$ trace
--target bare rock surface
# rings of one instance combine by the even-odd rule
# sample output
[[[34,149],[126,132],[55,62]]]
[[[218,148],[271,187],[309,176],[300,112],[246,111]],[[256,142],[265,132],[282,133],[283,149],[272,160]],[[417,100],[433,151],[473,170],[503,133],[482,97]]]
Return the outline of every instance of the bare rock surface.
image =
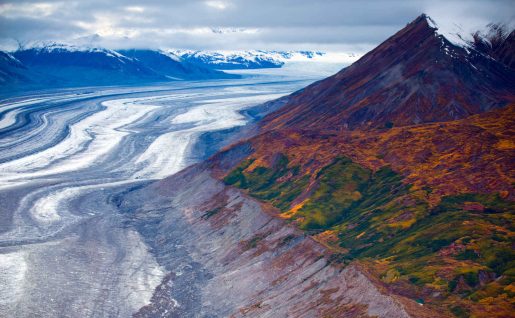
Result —
[[[142,308],[135,316],[140,317],[365,317],[411,317],[398,300],[386,294],[361,271],[358,265],[352,264],[345,267],[329,263],[323,247],[301,232],[265,211],[259,203],[235,189],[227,187],[212,177],[210,171],[200,166],[194,166],[176,175],[125,196],[120,208],[132,214],[129,221],[138,231],[156,254],[157,261],[170,272],[156,290],[149,305]]]

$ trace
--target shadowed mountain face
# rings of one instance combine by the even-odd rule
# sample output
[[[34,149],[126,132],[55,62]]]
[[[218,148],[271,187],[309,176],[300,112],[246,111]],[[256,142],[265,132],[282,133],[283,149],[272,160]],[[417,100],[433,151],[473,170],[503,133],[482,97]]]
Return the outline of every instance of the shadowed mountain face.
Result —
[[[495,45],[491,55],[467,48],[454,45],[436,31],[426,16],[422,15],[351,66],[328,78],[310,86],[292,96],[288,105],[264,120],[264,129],[290,128],[311,129],[334,129],[364,127],[400,126],[431,122],[455,120],[503,106],[514,99],[515,83],[515,73],[508,66],[492,58],[498,56],[509,62],[512,52],[501,43]]]
[[[219,78],[236,78],[237,76],[214,70],[210,68],[192,63],[182,61],[178,58],[172,55],[167,54],[160,51],[146,50],[119,50],[118,52],[125,56],[134,59],[146,67],[157,73],[164,74],[169,77],[179,79],[196,79]]]
[[[29,81],[28,76],[28,71],[26,67],[19,61],[11,55],[7,53],[0,51],[0,84],[5,85],[5,84],[21,82],[25,82]]]
[[[195,64],[180,61],[175,57],[159,51],[145,50],[128,50],[121,52],[100,48],[86,48],[70,46],[53,43],[46,46],[20,50],[9,54],[0,51],[0,78],[2,82],[1,90],[21,90],[54,87],[92,86],[101,85],[140,84],[175,80],[198,80],[205,79],[238,78],[237,75],[228,74]]]
[[[144,67],[136,61],[110,50],[94,50],[88,51],[74,50],[70,50],[66,48],[31,48],[33,49],[22,50],[14,52],[13,55],[29,69],[33,72],[48,76],[48,80],[50,84],[59,85],[59,84],[76,85],[117,84],[134,82],[155,81],[163,81],[167,79],[164,76]]]

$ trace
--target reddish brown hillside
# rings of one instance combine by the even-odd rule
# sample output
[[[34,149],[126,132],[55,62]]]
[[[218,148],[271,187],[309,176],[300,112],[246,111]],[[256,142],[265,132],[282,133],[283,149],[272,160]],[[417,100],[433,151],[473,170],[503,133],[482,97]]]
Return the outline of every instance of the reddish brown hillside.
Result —
[[[261,134],[226,150],[211,158],[212,171],[227,184],[236,187],[275,208],[275,213],[295,224],[334,253],[329,261],[346,265],[357,261],[391,292],[410,298],[445,316],[468,317],[511,317],[515,307],[515,251],[514,212],[515,188],[515,75],[511,67],[512,37],[498,34],[480,43],[476,38],[476,49],[456,47],[434,31],[424,14],[351,66],[335,75],[291,95],[286,105],[263,119]]]
[[[285,106],[265,118],[263,125],[265,130],[284,128],[308,129],[335,129],[365,127],[401,126],[429,122],[455,120],[503,106],[515,99],[515,75],[512,69],[495,60],[491,56],[472,49],[455,46],[437,32],[428,22],[428,17],[422,15],[351,66],[328,78],[312,85],[293,95]],[[502,58],[507,61],[512,51],[504,48]],[[501,48],[501,43],[495,46]]]
[[[515,104],[501,109],[455,121],[408,126],[381,130],[325,132],[285,130],[268,132],[250,140],[254,151],[251,157],[256,159],[248,168],[249,172],[259,166],[271,166],[277,153],[285,154],[288,158],[290,166],[299,166],[301,171],[315,178],[317,172],[339,156],[345,156],[357,163],[372,170],[388,165],[405,177],[404,182],[417,188],[430,187],[432,191],[429,200],[435,204],[443,196],[464,193],[491,193],[500,192],[504,198],[515,198],[513,186],[515,179],[514,159],[515,155]]]
[[[276,207],[280,217],[289,219],[335,253],[334,260],[345,264],[357,259],[387,285],[393,292],[422,302],[436,311],[443,309],[462,317],[468,314],[478,317],[506,317],[512,312],[515,287],[512,262],[515,255],[512,249],[514,242],[513,220],[515,137],[515,104],[501,109],[459,120],[386,129],[328,132],[301,130],[279,130],[267,132],[240,145],[250,155],[222,176],[226,183],[240,188],[255,197]],[[213,167],[228,171],[219,163],[235,151],[235,147],[212,158]]]

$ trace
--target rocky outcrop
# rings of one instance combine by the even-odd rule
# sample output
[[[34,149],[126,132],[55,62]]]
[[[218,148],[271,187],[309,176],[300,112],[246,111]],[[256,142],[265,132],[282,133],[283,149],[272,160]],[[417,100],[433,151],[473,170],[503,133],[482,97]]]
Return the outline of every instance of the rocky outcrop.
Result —
[[[159,263],[170,271],[152,297],[152,303],[140,310],[135,316],[142,317],[183,316],[198,317],[411,317],[406,308],[411,308],[411,301],[387,295],[381,284],[372,281],[360,268],[359,264],[351,264],[344,267],[336,263],[330,263],[326,249],[294,227],[275,217],[272,210],[212,177],[211,172],[204,166],[194,166],[178,174],[125,196],[120,208],[131,214],[131,225],[135,226],[155,252]],[[145,201],[144,207],[137,210],[132,210],[144,197]]]

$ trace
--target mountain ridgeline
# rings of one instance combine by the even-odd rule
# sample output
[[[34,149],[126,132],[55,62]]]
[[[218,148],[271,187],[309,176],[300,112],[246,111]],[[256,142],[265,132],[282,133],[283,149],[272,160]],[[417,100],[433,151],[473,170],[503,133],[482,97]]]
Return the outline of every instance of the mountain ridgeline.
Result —
[[[281,68],[288,60],[298,60],[307,61],[324,56],[324,52],[300,51],[200,51],[135,49],[113,50],[102,48],[77,46],[55,43],[39,43],[32,47],[23,48],[10,53],[0,52],[0,91],[19,91],[44,88],[93,86],[102,85],[132,85],[154,83],[160,83],[181,80],[231,79],[241,78],[239,75],[226,73],[222,70],[269,68]]]
[[[428,16],[422,15],[352,65],[283,99],[284,106],[264,117],[256,135],[217,154],[210,159],[211,172],[229,186],[237,188],[272,208],[277,217],[287,220],[330,251],[329,262],[344,267],[359,264],[386,293],[410,300],[402,304],[412,317],[510,317],[514,311],[515,283],[514,221],[515,199],[513,162],[515,155],[515,85],[513,33],[492,25],[487,35],[476,33],[472,42],[462,46],[447,39]]]
[[[180,57],[182,60],[197,64],[222,70],[241,69],[279,68],[285,64],[285,61],[292,59],[311,60],[325,55],[325,52],[313,51],[264,51],[260,50],[242,51],[203,51],[181,50],[176,50],[171,52]]]
[[[328,78],[314,84],[293,95],[288,104],[279,111],[269,116],[264,123],[265,129],[287,128],[320,129],[399,126],[458,119],[504,106],[513,101],[513,92],[515,88],[515,72],[511,67],[513,55],[513,32],[507,37],[499,37],[492,48],[488,38],[476,38],[476,47],[483,43],[479,49],[454,45],[436,30],[426,16],[421,16],[349,67]]]
[[[2,52],[0,67],[0,80],[2,84],[1,88],[5,90],[24,90],[33,88],[64,87],[73,87],[103,85],[116,85],[154,83],[175,80],[236,78],[240,76],[228,74],[209,68],[183,61],[174,56],[161,51],[143,50],[128,50],[119,52],[101,48],[84,48],[58,44],[54,44],[18,50],[9,54]]]

